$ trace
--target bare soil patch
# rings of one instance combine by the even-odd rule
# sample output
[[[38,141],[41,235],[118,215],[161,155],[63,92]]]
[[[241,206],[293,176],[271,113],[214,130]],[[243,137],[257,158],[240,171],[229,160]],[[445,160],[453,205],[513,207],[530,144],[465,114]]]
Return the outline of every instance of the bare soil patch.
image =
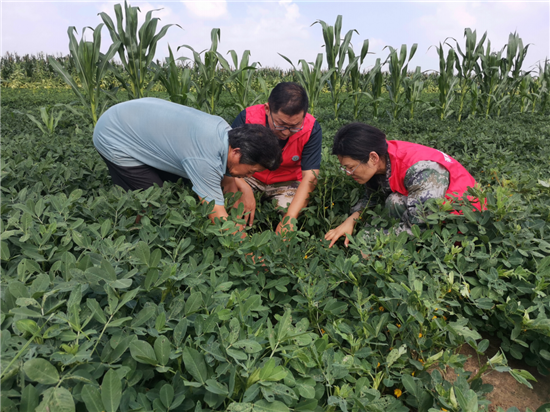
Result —
[[[543,405],[550,402],[550,376],[541,375],[536,368],[527,365],[521,361],[516,360],[507,356],[509,366],[514,369],[523,369],[529,371],[537,380],[537,382],[530,381],[533,387],[533,390],[518,382],[508,373],[504,373],[490,370],[482,375],[483,383],[492,385],[495,389],[487,395],[487,399],[491,401],[489,408],[489,412],[496,412],[498,407],[503,408],[505,412],[508,408],[514,407],[518,408],[521,412],[525,412],[528,408],[535,411]],[[473,348],[466,344],[462,346],[459,353],[469,357],[464,367],[468,371],[474,374],[478,372],[480,367],[486,364],[488,358],[492,357],[499,349],[498,341],[491,339],[491,343],[489,348],[486,353],[486,356],[478,356]],[[446,379],[453,382],[455,378],[453,371],[446,371]]]

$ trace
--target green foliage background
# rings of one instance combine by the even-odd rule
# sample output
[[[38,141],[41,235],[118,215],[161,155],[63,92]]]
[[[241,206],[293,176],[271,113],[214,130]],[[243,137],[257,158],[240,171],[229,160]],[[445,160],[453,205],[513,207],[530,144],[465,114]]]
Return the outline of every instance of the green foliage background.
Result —
[[[483,186],[476,194],[487,199],[487,211],[473,212],[465,205],[463,217],[450,215],[434,204],[426,233],[356,236],[348,249],[339,244],[330,250],[321,237],[344,219],[363,190],[339,171],[330,151],[331,139],[338,128],[352,119],[352,105],[343,109],[335,121],[329,93],[322,93],[316,114],[324,133],[323,167],[309,206],[298,221],[299,230],[284,241],[272,232],[280,217],[271,203],[260,203],[255,225],[244,240],[226,235],[233,222],[214,227],[206,217],[210,207],[199,204],[191,189],[176,183],[128,194],[112,186],[106,167],[93,147],[91,123],[67,110],[52,133],[42,133],[30,119],[13,111],[37,113],[39,106],[70,103],[73,97],[67,89],[2,89],[1,319],[2,410],[11,411],[118,411],[186,411],[190,410],[275,411],[365,410],[378,411],[487,410],[483,395],[493,389],[463,369],[465,359],[453,350],[466,342],[482,354],[487,348],[489,334],[500,339],[505,354],[523,360],[547,376],[550,366],[550,222],[550,123],[547,115],[525,114],[494,119],[436,120],[427,112],[413,120],[359,118],[385,131],[389,138],[425,144],[451,154],[465,166]],[[393,224],[380,207],[366,212],[366,222],[386,229]],[[527,385],[530,374],[508,368],[502,354],[492,359],[491,367],[511,373]],[[229,123],[238,113],[225,92],[218,105]],[[452,367],[460,377],[453,383],[444,380],[441,370]],[[144,214],[140,224],[135,223],[136,214]],[[247,254],[262,256],[253,262]]]

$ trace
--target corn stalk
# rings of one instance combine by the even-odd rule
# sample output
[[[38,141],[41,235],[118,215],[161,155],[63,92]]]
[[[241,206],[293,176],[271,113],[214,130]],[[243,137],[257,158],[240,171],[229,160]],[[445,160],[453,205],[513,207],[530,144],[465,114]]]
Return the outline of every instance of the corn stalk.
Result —
[[[323,53],[318,53],[315,63],[312,62],[308,63],[303,59],[299,60],[299,65],[300,63],[303,71],[298,71],[290,59],[280,54],[279,55],[292,65],[298,78],[299,82],[306,91],[309,101],[310,113],[314,115],[320,93],[335,69],[331,67],[324,75],[321,70],[323,58]]]
[[[311,25],[317,24],[321,24],[325,46],[325,51],[328,69],[333,71],[329,78],[328,84],[331,95],[335,118],[338,119],[340,111],[345,99],[342,99],[342,90],[353,64],[350,60],[348,67],[344,69],[345,62],[353,33],[358,31],[354,29],[350,30],[345,34],[343,41],[340,37],[342,24],[342,16],[338,15],[334,26],[329,26],[322,20],[318,20]]]
[[[250,50],[244,50],[240,63],[239,62],[237,53],[233,50],[231,50],[227,53],[231,54],[232,59],[235,69],[234,73],[229,77],[228,81],[232,81],[233,83],[229,89],[235,105],[242,111],[248,107],[255,104],[263,97],[262,93],[255,95],[252,85],[253,74],[258,64],[257,62],[249,63],[250,55]],[[265,100],[270,96],[266,95]]]
[[[109,60],[112,59],[120,45],[120,41],[114,41],[105,55],[100,52],[101,42],[101,30],[104,24],[100,24],[94,29],[90,28],[93,32],[93,41],[84,41],[84,32],[86,28],[83,28],[81,41],[79,43],[75,36],[76,28],[72,26],[68,28],[70,59],[79,79],[80,87],[75,81],[69,72],[63,67],[61,63],[52,57],[48,57],[48,61],[52,67],[63,79],[71,88],[82,104],[88,113],[94,125],[105,109],[107,102],[106,100],[101,101],[102,92],[111,99],[115,100],[114,94],[107,92],[100,87],[102,81],[110,67]]]
[[[389,74],[388,81],[386,84],[386,88],[389,94],[390,106],[390,118],[395,119],[403,108],[404,106],[402,99],[404,94],[402,87],[403,80],[407,75],[408,64],[414,55],[417,49],[417,45],[415,42],[411,48],[408,58],[407,57],[407,47],[404,43],[401,47],[399,55],[398,57],[397,50],[389,46],[384,47],[390,49],[390,53],[385,63],[388,63]]]
[[[117,71],[115,75],[124,88],[128,91],[129,99],[143,98],[156,82],[156,78],[151,80],[147,75],[155,54],[158,41],[165,35],[171,24],[165,25],[157,34],[156,31],[159,18],[152,18],[152,14],[155,10],[147,12],[144,22],[138,31],[138,16],[139,8],[129,6],[125,0],[124,5],[124,17],[121,4],[115,4],[114,8],[117,22],[116,27],[109,15],[104,12],[98,13],[109,30],[112,41],[119,42],[118,55],[128,76],[128,80]]]
[[[384,82],[384,76],[381,69],[382,65],[379,57],[373,67],[364,77],[362,84],[360,93],[368,97],[369,101],[368,104],[372,106],[373,116],[376,120],[379,115],[379,105],[382,100],[382,93]]]
[[[407,77],[403,80],[403,84],[405,99],[409,106],[409,118],[412,119],[414,118],[414,111],[416,107],[420,104],[425,103],[422,99],[422,92],[424,88],[423,74],[422,74],[420,66],[417,66],[415,71],[412,76]]]
[[[348,59],[349,63],[348,66],[350,81],[349,83],[351,95],[353,96],[353,105],[354,119],[357,119],[359,115],[359,110],[360,98],[365,94],[362,93],[362,85],[360,68],[368,52],[369,46],[369,39],[364,40],[362,48],[359,56],[356,56],[352,46],[348,47]]]
[[[488,40],[486,51],[480,55],[480,63],[476,63],[475,69],[478,82],[480,89],[481,99],[480,101],[485,112],[485,117],[488,118],[491,112],[495,110],[493,106],[497,106],[497,113],[500,113],[500,108],[502,104],[509,97],[502,92],[506,89],[501,77],[502,58],[503,49],[497,52],[491,52],[491,44]]]
[[[510,97],[508,107],[508,112],[511,113],[513,104],[518,96],[519,89],[523,88],[524,92],[530,89],[525,84],[530,76],[526,78],[527,73],[522,70],[522,66],[530,44],[524,46],[522,40],[516,32],[509,34],[508,44],[506,46],[506,59],[502,61],[501,71],[503,72],[503,76],[508,86],[507,91]],[[519,98],[522,100],[521,105],[524,101],[523,98]]]
[[[169,57],[165,59],[167,67],[161,67],[155,63],[151,63],[156,72],[156,76],[168,93],[172,102],[184,105],[192,106],[196,102],[196,98],[191,89],[192,85],[192,81],[191,77],[192,71],[188,66],[182,67],[178,67],[170,46],[168,46],[169,52]],[[189,58],[181,57],[177,59],[183,62]]]
[[[538,92],[540,103],[540,113],[544,114],[546,112],[546,108],[548,104],[550,92],[550,62],[547,58],[542,66],[539,62],[539,68],[538,75],[535,82]],[[534,105],[533,110],[534,112]]]
[[[455,39],[457,56],[455,63],[455,67],[457,71],[458,85],[460,99],[458,115],[458,121],[461,121],[466,95],[470,94],[472,98],[472,115],[474,115],[477,108],[477,86],[475,82],[474,76],[476,64],[478,60],[483,53],[483,45],[487,36],[486,31],[480,40],[476,45],[477,35],[475,29],[473,32],[470,28],[466,28],[464,34],[466,40],[464,53]]]
[[[215,28],[211,30],[211,46],[209,50],[204,50],[200,53],[196,51],[189,45],[184,45],[177,48],[185,47],[192,51],[194,60],[194,67],[198,79],[192,82],[196,90],[196,99],[198,108],[212,114],[216,114],[216,106],[227,79],[223,72],[219,70],[220,66],[230,73],[229,64],[221,54],[217,50],[221,36],[221,32],[219,28]],[[204,52],[204,62],[201,56]]]
[[[442,120],[450,116],[453,112],[451,105],[455,97],[455,89],[459,82],[458,78],[454,76],[453,70],[457,59],[455,51],[451,48],[448,51],[447,58],[445,58],[444,50],[442,45],[440,42],[439,45],[436,49],[439,57],[439,68],[440,68],[438,77],[439,103],[437,107],[441,121]]]

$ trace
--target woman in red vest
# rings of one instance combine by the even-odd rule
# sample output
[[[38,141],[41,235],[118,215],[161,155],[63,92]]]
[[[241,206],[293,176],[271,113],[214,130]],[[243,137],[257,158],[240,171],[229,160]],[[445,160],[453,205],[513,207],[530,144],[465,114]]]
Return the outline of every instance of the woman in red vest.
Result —
[[[332,153],[337,156],[344,172],[358,182],[365,185],[365,195],[351,210],[352,214],[339,226],[326,234],[325,239],[331,241],[329,248],[341,237],[352,233],[356,222],[365,208],[377,204],[373,199],[378,193],[385,197],[385,205],[391,216],[402,221],[394,232],[410,231],[412,225],[424,226],[424,204],[428,199],[445,198],[452,201],[462,197],[468,187],[472,187],[476,184],[475,180],[461,164],[449,155],[435,149],[418,144],[394,140],[386,140],[385,134],[377,128],[361,123],[351,123],[341,128],[335,136]],[[346,237],[344,244],[348,247],[349,241]]]

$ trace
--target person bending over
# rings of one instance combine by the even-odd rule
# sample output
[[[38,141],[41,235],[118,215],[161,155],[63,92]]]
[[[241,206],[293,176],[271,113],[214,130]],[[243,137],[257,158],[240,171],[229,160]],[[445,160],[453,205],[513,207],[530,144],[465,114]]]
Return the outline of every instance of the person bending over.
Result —
[[[413,143],[395,140],[386,140],[385,134],[377,128],[358,122],[343,126],[335,135],[332,154],[337,156],[343,171],[357,182],[364,185],[365,195],[351,210],[351,215],[339,226],[326,233],[325,239],[330,241],[330,248],[341,237],[353,233],[354,227],[364,209],[373,206],[372,197],[377,192],[381,192],[385,199],[385,207],[393,218],[399,219],[401,223],[395,230],[397,234],[403,231],[409,232],[412,225],[424,226],[423,211],[423,204],[430,199],[445,198],[449,201],[455,201],[463,196],[467,189],[475,185],[476,181],[460,163],[450,156],[436,149]],[[349,245],[349,240],[345,238],[345,246]]]
[[[212,221],[216,218],[226,218],[228,214],[224,206],[224,193],[229,188],[249,189],[243,178],[259,172],[276,170],[281,162],[281,152],[276,135],[269,129],[256,125],[247,125],[233,129],[220,117],[211,115],[189,107],[156,98],[142,98],[117,104],[107,110],[99,119],[94,130],[93,141],[95,147],[106,163],[114,184],[126,190],[146,189],[156,183],[161,187],[165,181],[175,182],[180,178],[188,179],[192,185],[192,189],[202,201],[215,201],[214,211],[209,216]]]
[[[244,179],[252,190],[248,194],[246,202],[249,207],[244,210],[251,210],[255,208],[255,201],[252,191],[260,191],[268,198],[276,198],[279,207],[288,208],[275,231],[280,234],[285,222],[285,230],[294,230],[288,218],[297,218],[302,209],[307,206],[310,193],[315,189],[321,161],[322,135],[321,127],[314,117],[308,113],[308,99],[306,91],[299,84],[287,82],[277,84],[272,91],[266,103],[249,107],[242,111],[233,122],[232,126],[236,127],[245,124],[259,124],[272,130],[278,138],[278,143],[282,150],[282,164],[278,169],[259,172]]]

